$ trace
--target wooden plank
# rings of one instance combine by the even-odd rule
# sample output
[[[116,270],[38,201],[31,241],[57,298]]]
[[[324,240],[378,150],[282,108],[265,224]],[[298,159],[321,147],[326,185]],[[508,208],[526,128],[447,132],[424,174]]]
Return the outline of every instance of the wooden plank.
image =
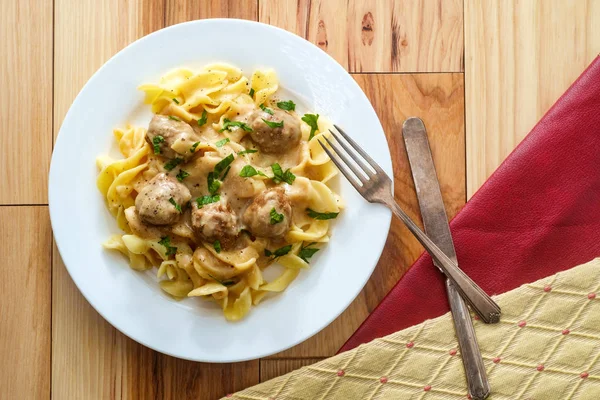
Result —
[[[584,1],[566,2],[559,0],[547,0],[484,2],[477,0],[465,0],[466,81],[467,192],[470,197],[530,130],[556,100],[600,52],[600,1]]]
[[[322,360],[324,358],[301,358],[297,359],[267,359],[261,360],[260,367],[260,381],[264,382],[276,377],[289,373],[302,367],[314,364]]]
[[[439,178],[448,217],[452,218],[465,203],[464,87],[462,74],[419,74],[413,75],[361,74],[353,76],[370,99],[382,123],[391,151],[394,170],[395,197],[404,210],[415,220],[420,221],[417,199],[401,134],[402,123],[409,116],[419,116],[424,120],[431,143],[433,156]],[[323,331],[301,344],[274,356],[280,358],[309,357],[326,357],[334,354],[351,335],[368,315],[379,303],[421,253],[423,249],[399,220],[393,219],[390,234],[377,268],[364,289],[347,310]]]
[[[96,70],[113,55],[133,41],[162,27],[164,23],[164,0],[157,1],[149,0],[83,0],[75,2],[68,0],[55,0],[55,19],[54,94],[54,132],[56,137],[65,115],[74,99],[83,86]]]
[[[242,19],[257,20],[257,14],[258,0],[166,0],[166,24],[167,26],[179,23],[198,19],[211,18],[237,18]]]
[[[0,84],[5,94],[0,100],[0,170],[4,171],[0,193],[0,204],[41,204],[47,202],[47,190],[49,162],[52,149],[51,129],[52,125],[52,5],[52,1],[13,0],[0,2]]]
[[[259,6],[259,20],[291,31],[314,43],[332,56],[343,66],[352,72],[452,72],[463,71],[463,0],[385,0],[374,2],[358,0],[261,0]]]
[[[127,338],[102,319],[83,298],[70,278],[56,250],[53,262],[53,321],[52,396],[57,399],[140,398],[180,399],[185,398],[217,398],[257,383],[259,375],[258,361],[234,364],[203,364],[180,360],[154,352]],[[148,0],[109,0],[98,3],[90,0],[74,3],[64,0],[57,0],[55,9],[57,25],[56,38],[55,116],[56,120],[55,133],[74,97],[91,74],[108,58],[132,41],[163,26],[165,17],[165,3]],[[192,16],[201,18],[205,3],[198,2],[201,12]],[[94,43],[94,52],[89,51],[90,43]],[[211,6],[222,11],[215,1]],[[177,14],[168,9],[169,16]],[[181,10],[193,10],[187,6]]]
[[[51,297],[51,231],[47,207],[31,207],[0,207],[0,249],[3,259],[3,278],[0,282],[0,352],[2,359],[0,366],[0,387],[2,391],[0,397],[10,399],[41,399],[50,397]]]

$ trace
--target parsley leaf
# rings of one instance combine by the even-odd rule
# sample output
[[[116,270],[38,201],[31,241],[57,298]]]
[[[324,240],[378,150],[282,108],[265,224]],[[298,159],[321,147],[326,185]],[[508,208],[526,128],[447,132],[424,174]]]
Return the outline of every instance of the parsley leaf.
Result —
[[[277,257],[283,256],[287,254],[291,251],[292,247],[292,245],[286,245],[272,252],[269,250],[265,248],[264,252],[265,256],[270,257],[272,256]]]
[[[168,118],[172,120],[179,121],[179,122],[181,121],[178,117],[169,115]]]
[[[171,99],[177,104],[180,104],[180,102],[175,98]]]
[[[196,149],[200,143],[201,142],[197,142],[195,143],[191,146],[190,151],[192,153],[194,153]]]
[[[218,195],[212,195],[214,196],[206,195],[208,196],[197,197],[196,201],[198,208],[202,208],[205,205],[220,201],[220,196]]]
[[[239,174],[240,177],[251,177],[257,175],[263,176],[267,177],[265,176],[267,175],[260,171],[256,170],[253,166],[249,165],[245,165],[242,169]]]
[[[176,203],[176,201],[171,197],[170,199],[169,197],[169,202],[173,205],[178,212],[181,213],[183,212],[180,205]]]
[[[235,280],[230,280],[222,281],[213,276],[214,275],[208,274],[212,279],[221,284],[225,286],[231,286],[238,282],[233,281]]]
[[[283,120],[279,122],[275,122],[269,121],[265,119],[262,119],[265,124],[271,128],[275,128],[282,127],[284,126],[284,122]]]
[[[179,182],[183,182],[184,179],[189,176],[189,173],[188,173],[182,169],[180,169],[178,174],[176,176]]]
[[[244,150],[237,153],[239,155],[250,154],[258,152],[258,150],[252,149],[246,149],[248,150]]]
[[[218,163],[215,165],[214,172],[216,177],[218,178],[221,174],[234,160],[234,155],[230,154]]]
[[[221,178],[222,181],[224,181],[229,172],[231,168],[231,166],[228,166],[224,173],[223,174]]]
[[[255,91],[252,87],[249,92],[249,96],[253,97],[255,93]]]
[[[317,252],[321,249],[317,248],[308,248],[311,246],[317,243],[313,242],[301,248],[297,256],[307,263],[309,263],[309,259]]]
[[[154,137],[152,141],[153,144],[154,154],[160,154],[161,152],[160,148],[160,144],[164,142],[165,140],[163,136],[159,135],[158,135]]]
[[[208,190],[211,195],[215,195],[219,188],[220,188],[221,184],[219,180],[215,180],[214,172],[210,172],[207,177],[207,180]]]
[[[221,244],[219,240],[215,240],[215,243],[214,241],[213,246],[216,252],[219,253],[221,252],[222,248],[221,249]]]
[[[300,119],[303,121],[307,123],[311,128],[310,134],[308,140],[310,141],[318,130],[319,128],[317,123],[319,116],[319,114],[306,114]]]
[[[273,111],[270,109],[264,106],[266,105],[262,104],[259,106],[261,110],[271,115],[273,115]]]
[[[230,140],[229,138],[225,138],[225,139],[220,140],[215,143],[215,144],[217,147],[221,147],[225,145],[226,143],[230,142]]]
[[[287,101],[285,101],[279,102],[277,104],[278,108],[288,111],[295,111],[296,104],[291,100]]]
[[[327,212],[323,213],[317,212],[307,207],[306,211],[308,216],[314,219],[319,220],[325,220],[334,219],[338,216],[339,212]]]
[[[224,119],[223,128],[218,132],[222,132],[226,130],[230,132],[232,127],[237,127],[242,129],[247,132],[252,132],[252,128],[245,123],[238,121],[232,121],[226,118]]]
[[[272,170],[274,175],[273,180],[274,183],[278,184],[282,182],[282,181],[287,183],[291,185],[295,181],[296,177],[289,169],[284,172],[283,171],[281,167],[278,163],[274,163],[276,164],[271,165]]]
[[[276,209],[274,208],[272,208],[270,212],[270,224],[273,225],[274,225],[283,221],[285,215],[277,213]]]
[[[162,245],[166,248],[166,255],[168,256],[176,254],[177,248],[178,247],[171,246],[170,240],[170,236],[166,236],[161,238],[161,239],[158,243]]]
[[[172,159],[165,164],[164,167],[167,171],[169,171],[173,170],[176,166],[180,164],[184,161],[183,158],[177,157],[173,159]]]
[[[203,110],[200,120],[199,118],[197,121],[198,126],[203,126],[207,121],[207,114],[206,110]]]

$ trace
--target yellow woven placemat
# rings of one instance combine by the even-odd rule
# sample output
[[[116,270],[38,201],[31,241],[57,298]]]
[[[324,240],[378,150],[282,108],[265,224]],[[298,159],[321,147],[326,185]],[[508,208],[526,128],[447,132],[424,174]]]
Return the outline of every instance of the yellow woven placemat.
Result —
[[[475,329],[492,388],[490,399],[600,400],[600,258],[588,263],[495,297],[502,308],[502,317],[499,324],[487,325],[475,320]],[[450,314],[440,317],[371,342],[352,350],[228,396],[233,399],[260,400],[291,400],[446,399],[467,399],[466,382]]]

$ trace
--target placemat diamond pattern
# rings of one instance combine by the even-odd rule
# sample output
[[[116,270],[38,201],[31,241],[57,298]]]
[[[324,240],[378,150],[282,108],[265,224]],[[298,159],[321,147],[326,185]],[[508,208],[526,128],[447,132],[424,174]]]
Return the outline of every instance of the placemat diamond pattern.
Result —
[[[474,324],[492,388],[491,400],[521,399],[544,400],[600,400],[600,284],[600,258],[588,263],[495,297],[502,308],[503,315],[499,324],[488,326],[475,318]],[[355,349],[231,395],[227,398],[251,400],[344,400],[409,399],[413,400],[454,399],[467,399],[465,377],[450,314],[440,317],[360,346]]]

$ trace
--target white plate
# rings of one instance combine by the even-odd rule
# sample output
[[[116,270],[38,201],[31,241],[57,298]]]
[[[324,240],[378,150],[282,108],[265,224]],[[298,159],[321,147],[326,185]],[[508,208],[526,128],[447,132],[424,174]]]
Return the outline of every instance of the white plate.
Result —
[[[96,186],[95,158],[114,147],[112,129],[131,121],[147,125],[150,118],[150,108],[142,105],[143,93],[135,89],[141,83],[155,81],[171,68],[186,66],[193,68],[220,61],[241,67],[248,77],[255,68],[273,67],[280,78],[280,85],[313,110],[345,128],[381,166],[391,176],[392,172],[390,155],[381,125],[369,101],[349,74],[325,52],[299,37],[278,28],[254,22],[228,19],[212,19],[175,25],[146,36],[123,49],[94,74],[78,95],[65,118],[54,149],[49,178],[49,206],[53,230],[60,253],[73,280],[90,304],[117,329],[138,342],[160,352],[184,359],[211,362],[235,362],[267,356],[298,344],[320,331],[340,315],[358,294],[369,278],[382,251],[390,225],[391,214],[385,207],[368,203],[341,177],[339,191],[348,204],[334,225],[332,241],[312,259],[311,270],[303,271],[285,292],[254,307],[245,319],[235,323],[227,322],[215,304],[198,299],[188,299],[178,302],[164,295],[156,283],[155,272],[141,273],[131,270],[122,255],[102,249],[101,243],[119,230]]]

